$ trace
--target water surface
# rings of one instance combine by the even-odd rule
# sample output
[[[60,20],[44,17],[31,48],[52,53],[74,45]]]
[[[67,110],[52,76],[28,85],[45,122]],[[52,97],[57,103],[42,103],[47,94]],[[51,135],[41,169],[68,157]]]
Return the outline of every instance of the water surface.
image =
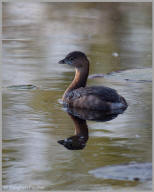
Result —
[[[58,61],[71,51],[78,50],[85,52],[88,56],[91,63],[90,74],[103,73],[108,73],[121,70],[151,68],[152,64],[152,48],[151,3],[35,3],[3,3],[3,71],[2,75],[3,81],[3,167],[3,185],[4,189],[65,190],[101,190],[115,188],[126,189],[124,188],[139,189],[151,189],[151,179],[135,180],[116,179],[116,177],[106,179],[90,173],[96,170],[112,166],[121,166],[133,163],[145,165],[152,162],[152,86],[151,82],[117,81],[110,79],[97,78],[88,80],[88,85],[103,85],[111,87],[115,89],[127,99],[129,107],[126,111],[110,121],[103,122],[87,121],[89,137],[84,150],[68,150],[56,141],[67,138],[74,134],[74,123],[63,108],[59,101],[64,91],[73,78],[74,74],[74,69],[67,66],[58,65]],[[22,85],[32,85],[27,87],[19,87]],[[133,176],[136,173],[134,168]]]

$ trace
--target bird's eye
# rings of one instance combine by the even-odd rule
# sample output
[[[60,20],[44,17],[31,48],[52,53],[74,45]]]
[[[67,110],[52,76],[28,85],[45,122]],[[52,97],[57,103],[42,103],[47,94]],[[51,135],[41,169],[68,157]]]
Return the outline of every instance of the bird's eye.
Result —
[[[72,57],[68,58],[72,61],[74,58]]]

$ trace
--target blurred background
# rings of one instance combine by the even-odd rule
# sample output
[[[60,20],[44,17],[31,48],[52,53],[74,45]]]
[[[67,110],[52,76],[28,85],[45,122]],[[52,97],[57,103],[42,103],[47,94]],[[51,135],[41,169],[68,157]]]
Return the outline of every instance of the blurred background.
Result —
[[[152,64],[152,3],[103,3],[3,3],[2,9],[3,35],[2,39],[3,43],[3,57],[2,74],[3,90],[2,94],[3,100],[3,189],[63,190],[100,190],[116,188],[123,189],[129,188],[134,189],[151,189],[151,180],[145,176],[140,180],[135,180],[123,177],[119,179],[119,175],[113,178],[105,175],[107,179],[96,174],[91,174],[91,171],[97,169],[108,166],[113,166],[134,163],[141,164],[151,163],[152,135],[152,82],[146,82],[139,83],[133,82],[106,80],[102,78],[88,80],[88,85],[103,85],[111,87],[115,89],[127,99],[129,106],[125,113],[120,115],[113,120],[106,122],[99,122],[87,121],[89,129],[89,139],[86,146],[83,150],[75,151],[70,151],[57,143],[57,140],[65,138],[74,134],[74,124],[68,115],[63,109],[59,101],[63,93],[74,77],[74,69],[67,66],[58,65],[58,61],[62,59],[67,54],[72,51],[78,50],[86,53],[90,61],[90,74],[105,73],[115,72],[120,70],[137,69],[147,69],[151,72]],[[20,89],[20,85],[27,85],[29,84],[37,86],[37,89]],[[136,169],[133,170],[131,178],[136,177]],[[144,172],[149,172],[149,168],[144,167]],[[126,166],[126,175],[128,175],[128,170]],[[12,89],[8,89],[7,86],[12,86]],[[144,173],[139,173],[141,177]]]

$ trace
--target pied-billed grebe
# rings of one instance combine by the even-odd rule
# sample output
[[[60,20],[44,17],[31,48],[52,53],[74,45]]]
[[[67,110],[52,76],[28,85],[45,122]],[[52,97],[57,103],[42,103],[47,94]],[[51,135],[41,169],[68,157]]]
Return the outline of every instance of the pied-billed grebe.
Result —
[[[70,85],[66,90],[62,98],[64,103],[65,104],[69,107],[82,108],[82,109],[97,110],[101,111],[110,112],[112,113],[112,111],[117,109],[121,109],[125,110],[128,106],[127,103],[124,98],[120,95],[113,89],[108,87],[102,86],[96,86],[86,87],[87,78],[89,73],[89,62],[86,55],[83,53],[79,51],[75,51],[70,53],[62,60],[58,62],[60,63],[58,64],[67,64],[71,66],[75,67],[76,71],[74,79]]]

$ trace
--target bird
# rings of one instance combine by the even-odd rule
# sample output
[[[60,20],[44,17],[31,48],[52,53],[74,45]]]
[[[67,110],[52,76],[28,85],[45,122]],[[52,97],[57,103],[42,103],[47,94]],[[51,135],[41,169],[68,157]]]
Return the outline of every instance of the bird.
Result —
[[[73,80],[64,93],[62,99],[64,106],[73,108],[77,108],[90,110],[101,111],[109,113],[111,113],[117,110],[125,110],[129,106],[128,105],[124,97],[119,94],[118,94],[116,90],[105,86],[86,86],[89,70],[90,63],[85,53],[84,53],[80,51],[73,51],[66,55],[66,57],[58,62],[60,64],[67,64],[75,68],[75,76]]]

